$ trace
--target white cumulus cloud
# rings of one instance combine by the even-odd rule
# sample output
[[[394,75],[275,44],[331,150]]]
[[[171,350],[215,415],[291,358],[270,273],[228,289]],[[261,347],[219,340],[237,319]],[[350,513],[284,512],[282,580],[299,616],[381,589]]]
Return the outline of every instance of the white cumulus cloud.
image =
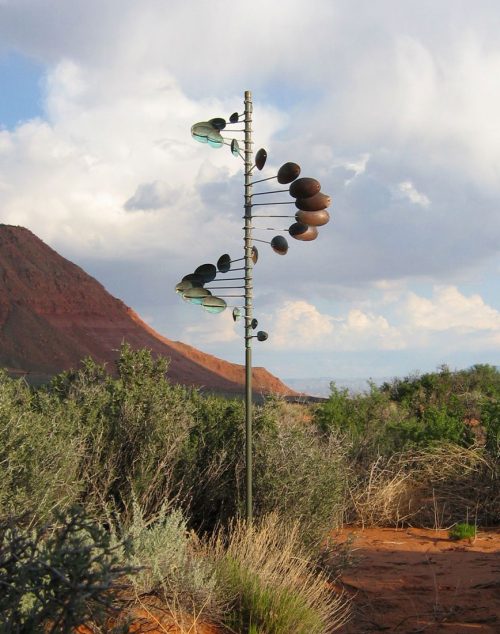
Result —
[[[388,320],[383,316],[363,311],[358,308],[353,308],[344,315],[329,315],[322,313],[312,304],[304,301],[296,301],[288,300],[282,307],[275,311],[272,321],[272,345],[281,348],[286,348],[302,350],[325,350],[399,349],[405,345],[397,329],[389,324]]]
[[[172,291],[176,282],[202,262],[214,262],[221,253],[241,254],[242,163],[225,148],[215,151],[192,141],[189,132],[192,123],[242,110],[243,89],[254,93],[254,148],[265,147],[270,154],[262,178],[272,176],[284,161],[298,161],[305,175],[320,179],[322,190],[332,196],[331,220],[314,244],[292,244],[284,265],[263,246],[256,274],[256,315],[264,297],[271,301],[268,348],[283,355],[298,349],[315,351],[315,358],[335,351],[358,352],[412,350],[440,352],[451,347],[492,348],[498,340],[498,306],[481,298],[481,283],[490,288],[496,281],[500,239],[500,125],[500,47],[496,25],[500,16],[498,2],[484,0],[478,3],[423,0],[411,3],[316,0],[313,12],[307,0],[273,3],[257,0],[249,13],[244,3],[169,0],[76,0],[72,1],[0,0],[0,55],[9,50],[36,60],[46,70],[41,93],[41,116],[9,130],[0,128],[0,207],[2,222],[25,225],[65,256],[98,272],[100,280],[140,312],[145,309],[166,336],[186,336],[193,345],[213,345],[212,351],[226,357],[241,349],[234,325],[223,316],[210,321],[182,304]],[[276,296],[293,291],[293,299],[276,309]],[[468,295],[457,288],[464,279],[478,284]],[[421,285],[437,289],[426,297]],[[314,42],[313,46],[297,46],[297,40]],[[288,220],[272,225],[286,231]],[[249,56],[242,43],[253,40]],[[274,188],[270,181],[255,188]],[[412,369],[413,356],[404,361]]]
[[[467,296],[463,294],[454,286],[435,287],[432,299],[419,296],[414,293],[409,293],[405,308],[408,324],[412,329],[437,332],[454,331],[461,334],[473,333],[479,331],[489,331],[495,335],[500,335],[500,312],[487,304],[479,294],[474,294]]]
[[[288,300],[275,313],[272,321],[273,339],[273,344],[279,347],[296,346],[303,348],[314,347],[328,340],[334,329],[332,317],[320,313],[315,306],[305,301],[294,301]]]

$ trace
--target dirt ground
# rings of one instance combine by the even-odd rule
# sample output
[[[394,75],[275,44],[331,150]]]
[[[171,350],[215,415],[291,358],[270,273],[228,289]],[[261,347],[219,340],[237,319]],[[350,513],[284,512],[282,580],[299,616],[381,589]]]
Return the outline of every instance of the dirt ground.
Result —
[[[353,619],[340,630],[340,634],[369,634],[377,632],[392,632],[402,634],[500,634],[500,530],[479,530],[474,541],[451,541],[446,530],[414,529],[345,528],[336,537],[340,543],[352,538],[354,566],[346,570],[341,579],[341,587],[352,599]],[[131,630],[137,634],[223,634],[221,629],[198,622],[186,616],[174,618],[159,602],[151,597],[145,604],[135,607],[129,615],[134,623]],[[90,629],[83,627],[77,629],[78,634],[92,634]]]
[[[465,634],[500,634],[500,530],[478,530],[475,541],[450,541],[447,531],[423,529],[376,529],[345,528],[338,537],[341,542],[352,535],[356,564],[344,573],[342,580],[345,589],[353,599],[353,620],[341,630],[342,634],[368,634],[374,632],[420,633],[431,634],[442,633]]]
[[[140,604],[135,606],[122,615],[128,620],[130,634],[225,634],[221,629],[209,624],[201,623],[196,619],[187,615],[178,614],[174,615],[163,605],[161,601],[153,597],[149,597]],[[75,634],[94,634],[95,630],[84,625],[75,629]],[[122,618],[117,623],[114,619],[110,619],[106,626],[106,631],[110,631],[124,622]]]

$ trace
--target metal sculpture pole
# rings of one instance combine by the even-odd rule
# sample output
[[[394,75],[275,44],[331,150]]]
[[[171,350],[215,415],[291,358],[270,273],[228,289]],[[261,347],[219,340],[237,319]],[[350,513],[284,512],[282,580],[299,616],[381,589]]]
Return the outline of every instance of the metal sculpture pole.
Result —
[[[251,172],[253,164],[252,133],[252,96],[250,91],[246,91],[244,98],[244,128],[245,132],[244,149],[245,181],[244,186],[245,192],[244,260],[245,264],[244,285],[245,313],[245,450],[246,472],[246,522],[252,522],[253,516],[252,483],[253,478],[252,457],[253,444],[252,439],[252,344],[253,292],[252,229],[252,195]]]
[[[252,180],[253,169],[262,170],[267,161],[267,152],[263,147],[256,152],[254,165],[252,138],[252,96],[250,91],[244,91],[244,129],[231,129],[242,124],[241,114],[234,112],[228,120],[218,117],[196,123],[191,128],[191,135],[197,141],[213,148],[229,146],[233,155],[244,161],[244,257],[232,260],[229,254],[223,254],[217,261],[217,266],[207,263],[200,265],[192,273],[186,274],[174,289],[186,302],[201,306],[210,313],[215,314],[222,312],[228,307],[225,298],[244,298],[245,386],[245,514],[248,522],[252,522],[253,516],[252,482],[253,478],[252,455],[253,451],[252,430],[252,338],[265,342],[269,336],[265,331],[251,332],[259,325],[253,317],[253,265],[257,262],[258,252],[252,242],[268,243],[275,253],[282,256],[288,252],[288,241],[281,235],[277,235],[270,241],[253,237],[253,230],[274,231],[287,234],[296,240],[309,242],[316,239],[318,235],[317,227],[325,225],[330,219],[326,209],[331,203],[330,197],[320,192],[320,182],[312,178],[298,178],[302,169],[298,164],[291,162],[284,163],[274,176]],[[252,214],[253,207],[272,206],[276,205],[295,205],[296,210],[293,215]],[[287,229],[253,226],[253,220],[261,218],[292,218],[296,221]],[[275,179],[282,185],[291,185],[287,189],[258,191],[253,195],[252,186]],[[245,275],[226,278],[232,283],[228,286],[206,286],[221,279],[216,276],[243,270]],[[238,140],[221,134],[223,130],[239,134],[244,133],[244,153],[242,154]],[[289,192],[291,200],[275,201],[274,194]],[[237,322],[241,317],[241,304],[233,307],[233,319]],[[264,202],[253,203],[253,196],[263,196]],[[244,260],[244,265],[232,269],[232,264]],[[237,293],[225,293],[226,289],[239,291]]]

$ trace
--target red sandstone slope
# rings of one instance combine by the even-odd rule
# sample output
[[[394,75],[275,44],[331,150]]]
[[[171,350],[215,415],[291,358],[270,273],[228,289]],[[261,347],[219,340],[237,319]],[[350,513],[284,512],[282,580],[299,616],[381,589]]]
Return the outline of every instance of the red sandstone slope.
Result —
[[[104,287],[77,266],[62,257],[25,228],[0,224],[0,366],[11,370],[43,376],[51,375],[78,365],[82,357],[91,356],[98,361],[112,364],[122,341],[126,341],[135,348],[147,348],[170,359],[169,378],[175,382],[199,386],[223,392],[242,392],[244,380],[244,368],[209,355],[179,342],[173,342],[155,332],[122,302],[109,294]],[[254,368],[253,375],[255,391],[288,394],[294,393],[278,379],[262,368]]]

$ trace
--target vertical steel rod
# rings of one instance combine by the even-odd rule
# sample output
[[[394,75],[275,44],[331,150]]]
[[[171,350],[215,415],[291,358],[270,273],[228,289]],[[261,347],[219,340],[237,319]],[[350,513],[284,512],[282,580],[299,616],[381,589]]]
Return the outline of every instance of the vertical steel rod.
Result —
[[[251,221],[252,205],[252,197],[251,170],[253,163],[252,132],[252,96],[250,91],[245,91],[244,98],[244,127],[245,133],[244,148],[245,176],[244,207],[245,211],[244,244],[245,278],[245,441],[246,475],[246,521],[251,524],[253,518],[252,477],[253,468],[252,463],[252,394],[252,332],[251,323],[253,315],[253,272],[252,249],[252,225]]]

